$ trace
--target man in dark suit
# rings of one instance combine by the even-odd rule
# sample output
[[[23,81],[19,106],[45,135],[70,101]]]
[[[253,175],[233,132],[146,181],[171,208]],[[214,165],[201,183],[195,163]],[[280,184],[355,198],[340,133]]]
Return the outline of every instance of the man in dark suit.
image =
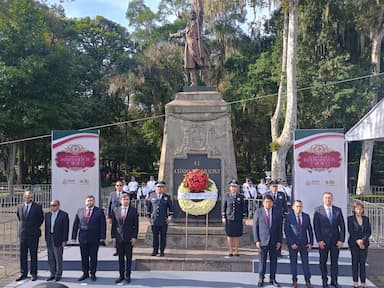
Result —
[[[315,209],[314,218],[313,220],[316,239],[319,247],[320,259],[320,268],[322,276],[323,286],[324,288],[328,288],[327,266],[328,254],[330,254],[331,260],[331,285],[337,288],[342,287],[337,283],[338,273],[338,263],[339,251],[342,247],[345,240],[345,224],[342,211],[339,207],[333,206],[333,194],[329,192],[325,192],[323,195],[323,204]]]
[[[168,225],[169,221],[171,221],[173,214],[173,206],[172,201],[170,195],[165,193],[165,185],[166,185],[164,181],[158,181],[156,184],[156,192],[151,194],[150,195],[147,202],[147,216],[151,225],[153,236],[153,249],[152,256],[156,256],[159,251],[160,246],[160,256],[162,257],[165,255],[164,250],[166,246],[166,240]]]
[[[117,181],[115,184],[115,191],[111,192],[108,201],[108,211],[107,216],[109,224],[113,223],[112,222],[112,216],[113,210],[121,205],[120,202],[120,197],[122,193],[127,193],[123,191],[123,185],[122,181]],[[118,255],[117,250],[116,250],[113,255],[113,256],[117,256]],[[116,244],[115,242],[115,246],[116,248]]]
[[[79,231],[79,237],[81,257],[83,275],[77,281],[81,281],[88,278],[90,271],[92,281],[96,281],[97,256],[100,243],[105,241],[106,231],[106,222],[104,213],[101,208],[94,206],[95,202],[94,196],[90,195],[86,197],[85,203],[86,207],[79,208],[75,217],[72,233],[72,240],[76,240]]]
[[[308,251],[312,250],[313,242],[313,234],[312,227],[309,215],[303,212],[302,213],[303,207],[302,201],[296,200],[293,205],[293,211],[292,211],[286,215],[284,229],[285,227],[285,233],[289,250],[292,279],[292,288],[297,288],[297,258],[299,251],[301,256],[302,266],[303,270],[307,288],[311,288],[313,287],[310,281],[311,275],[309,266],[308,255]]]
[[[30,272],[32,281],[36,281],[38,268],[37,255],[39,239],[41,235],[40,227],[44,220],[44,216],[42,206],[33,201],[33,193],[30,191],[25,191],[23,198],[25,202],[17,207],[17,216],[19,223],[20,254],[20,275],[15,281],[19,281],[27,278],[28,272],[28,263],[27,259],[29,251],[31,261],[30,268]]]
[[[131,273],[132,251],[137,239],[138,231],[138,216],[136,208],[130,205],[130,196],[127,194],[123,194],[120,197],[121,206],[114,209],[112,213],[112,219],[111,238],[115,239],[117,247],[119,263],[119,278],[114,282],[119,283],[125,279],[127,283],[131,282]],[[124,263],[126,258],[126,264]]]
[[[50,275],[47,279],[47,281],[55,280],[56,282],[61,280],[63,269],[63,249],[68,241],[69,225],[69,218],[68,213],[60,209],[60,200],[53,200],[50,204],[51,211],[45,214],[45,239],[47,244],[48,256],[48,260]]]
[[[282,238],[282,218],[280,210],[273,207],[273,199],[271,195],[265,195],[263,199],[263,207],[258,208],[255,212],[253,222],[253,230],[254,240],[256,244],[256,248],[259,249],[259,278],[258,287],[262,287],[264,284],[264,278],[266,270],[266,264],[268,253],[270,260],[270,283],[275,287],[280,287],[279,283],[276,281],[277,261],[277,252],[281,246]]]

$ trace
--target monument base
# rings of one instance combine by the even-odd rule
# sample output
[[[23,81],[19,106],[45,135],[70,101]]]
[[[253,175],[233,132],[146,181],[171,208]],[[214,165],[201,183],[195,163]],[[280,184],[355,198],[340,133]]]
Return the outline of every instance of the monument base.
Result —
[[[208,228],[200,226],[189,226],[187,227],[179,225],[169,225],[167,236],[167,248],[184,249],[186,248],[191,249],[227,249],[228,245],[227,242],[227,237],[224,230],[224,225],[209,226]],[[245,248],[254,248],[254,245],[252,233],[252,227],[245,225],[243,230],[243,234],[240,239],[240,247]],[[145,245],[152,245],[152,235],[151,226],[148,226],[147,232],[145,238]]]

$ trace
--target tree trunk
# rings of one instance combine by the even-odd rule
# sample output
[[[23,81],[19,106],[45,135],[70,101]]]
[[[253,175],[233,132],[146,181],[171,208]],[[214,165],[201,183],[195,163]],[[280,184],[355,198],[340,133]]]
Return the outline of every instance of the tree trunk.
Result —
[[[289,22],[288,13],[285,9],[284,16],[283,41],[283,45],[281,70],[281,74],[278,93],[278,97],[275,110],[273,115],[271,119],[271,134],[273,142],[277,141],[278,136],[280,131],[279,130],[279,123],[282,107],[282,100],[283,96],[286,91],[286,74],[287,52],[288,29]]]
[[[16,153],[16,144],[9,144],[8,147],[8,159],[7,170],[8,178],[7,176],[8,184],[8,193],[12,196],[14,196],[14,181],[15,173]]]
[[[370,182],[371,174],[372,158],[374,146],[375,141],[364,141],[361,154],[359,168],[358,178],[356,190],[356,194],[366,194],[370,193]],[[373,67],[373,74],[377,74],[380,73],[380,61],[381,47],[382,41],[384,34],[384,30],[378,27],[375,31],[371,31],[370,36],[372,44],[371,58],[371,62]],[[371,103],[371,108],[376,104],[378,100],[378,96],[379,86],[377,82],[377,79],[373,78],[373,95]]]
[[[288,152],[293,142],[293,134],[296,127],[297,111],[297,101],[296,78],[296,58],[297,38],[298,16],[298,0],[291,0],[289,3],[288,14],[289,22],[288,27],[287,50],[287,67],[286,71],[287,87],[287,101],[284,126],[281,135],[276,139],[277,149],[272,152],[272,166],[271,170],[273,179],[286,179],[286,170],[285,163]]]

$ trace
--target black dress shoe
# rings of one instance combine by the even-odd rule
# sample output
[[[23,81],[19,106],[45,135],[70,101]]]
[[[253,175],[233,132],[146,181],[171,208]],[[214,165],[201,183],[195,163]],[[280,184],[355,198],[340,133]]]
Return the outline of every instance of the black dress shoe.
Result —
[[[258,286],[259,287],[263,287],[264,283],[264,281],[263,280],[259,280],[258,283],[257,287]]]
[[[270,284],[274,287],[280,287],[280,285],[275,279],[271,279],[273,280],[270,280]]]
[[[28,278],[27,275],[22,275],[24,274],[20,275],[17,279],[14,280],[16,281],[20,281]]]
[[[119,253],[115,252],[114,251],[113,256],[118,256],[118,254]]]
[[[115,283],[119,283],[123,281],[125,278],[120,276],[120,277],[115,280]]]
[[[97,279],[95,274],[92,274],[90,278],[91,278],[92,281],[96,281],[96,279]]]
[[[335,287],[336,288],[341,288],[343,287],[336,282],[331,282],[331,286]]]
[[[35,275],[31,275],[31,281],[36,281],[37,279],[37,275],[33,274]]]
[[[131,278],[130,277],[126,277],[128,278],[125,278],[125,281],[127,284],[131,282]]]
[[[164,252],[161,252],[160,255],[160,257],[164,257],[165,256]]]
[[[78,281],[82,281],[88,278],[89,278],[89,274],[83,274],[79,279],[78,277]]]
[[[55,276],[51,276],[47,278],[46,281],[51,281],[55,279]]]
[[[156,256],[158,253],[158,251],[154,250],[153,251],[151,254],[151,256]]]
[[[327,282],[325,281],[323,281],[322,286],[324,288],[329,288],[329,286]]]
[[[62,279],[60,278],[62,277],[58,276],[56,277],[55,278],[55,282],[58,282]]]

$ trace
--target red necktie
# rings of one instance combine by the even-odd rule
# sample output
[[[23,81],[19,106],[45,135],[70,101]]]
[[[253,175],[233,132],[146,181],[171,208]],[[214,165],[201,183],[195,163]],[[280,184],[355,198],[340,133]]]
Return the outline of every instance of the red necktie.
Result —
[[[302,225],[301,219],[300,215],[297,215],[297,220],[298,228],[301,229]]]
[[[270,211],[268,208],[266,211],[266,218],[268,226],[271,226]]]
[[[88,208],[86,216],[86,222],[88,225],[90,218],[91,214],[91,210],[92,209]]]
[[[126,219],[127,210],[126,209],[128,208],[124,207],[123,210],[122,218],[123,222],[124,223]]]

